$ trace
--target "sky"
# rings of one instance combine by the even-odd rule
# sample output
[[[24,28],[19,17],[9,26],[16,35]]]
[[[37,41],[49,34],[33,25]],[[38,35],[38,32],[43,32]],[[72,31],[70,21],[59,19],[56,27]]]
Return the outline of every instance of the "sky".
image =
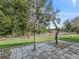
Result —
[[[63,22],[68,19],[72,19],[77,16],[79,16],[79,0],[53,0],[53,6],[55,9],[59,9],[60,11],[59,16],[62,20],[62,22]]]
[[[63,26],[63,22],[69,19],[70,20],[77,16],[79,16],[79,0],[51,0],[53,1],[53,5],[54,9],[56,9],[60,10],[59,16],[61,20],[61,22],[59,26],[61,28]],[[50,28],[55,28],[55,27],[51,22]]]

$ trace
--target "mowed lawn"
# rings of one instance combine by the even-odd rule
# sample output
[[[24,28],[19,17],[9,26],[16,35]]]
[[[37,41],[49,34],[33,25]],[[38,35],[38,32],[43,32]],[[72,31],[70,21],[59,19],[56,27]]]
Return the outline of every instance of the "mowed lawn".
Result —
[[[6,48],[18,46],[23,45],[28,45],[33,44],[34,40],[33,38],[17,38],[11,39],[13,38],[7,39],[6,37],[6,40],[0,41],[0,48]],[[49,36],[47,37],[36,37],[36,43],[50,41],[48,40],[53,40],[53,37]]]
[[[33,40],[34,42],[33,38],[20,38],[8,39],[6,37],[6,40],[0,41],[0,48],[7,48],[19,46],[24,45],[28,45],[33,44]],[[79,35],[66,35],[62,36],[58,36],[60,37],[57,39],[61,40],[73,42],[79,42]],[[36,43],[49,41],[52,40],[54,40],[54,37],[50,36],[46,36],[48,37],[36,37]]]
[[[59,40],[61,40],[73,42],[79,42],[79,34],[75,35],[67,35],[59,37]]]

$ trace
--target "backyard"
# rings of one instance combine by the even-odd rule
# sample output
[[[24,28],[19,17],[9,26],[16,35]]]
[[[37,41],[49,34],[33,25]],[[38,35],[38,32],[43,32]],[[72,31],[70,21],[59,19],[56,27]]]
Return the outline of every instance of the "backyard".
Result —
[[[4,38],[7,40],[4,40],[0,41],[0,48],[6,48],[18,46],[23,45],[29,45],[33,44],[33,40],[34,42],[33,37],[29,38],[23,37],[19,37],[21,38]],[[72,35],[63,35],[58,37],[58,40],[60,40],[72,42],[79,42],[79,34],[76,34]],[[49,35],[47,36],[42,37],[44,36],[41,37],[36,37],[36,43],[45,42],[54,40],[54,36],[50,35],[52,36]]]
[[[25,39],[27,38],[25,37],[11,38],[6,38],[6,40],[0,41],[0,51],[1,55],[0,53],[0,59],[4,59],[2,58],[9,59],[23,59],[21,58],[28,59],[36,59],[34,58],[41,59],[50,59],[48,58],[56,59],[54,58],[59,59],[64,59],[64,58],[68,59],[77,58],[75,59],[79,58],[78,54],[79,52],[78,48],[79,50],[79,35],[77,34],[74,35],[62,35],[58,37],[58,44],[55,44],[55,41],[54,36],[48,35],[50,36],[45,37],[47,36],[43,37],[44,36],[40,37],[36,37],[36,49],[37,50],[33,51],[34,43],[34,38],[33,37]]]
[[[0,59],[79,59],[79,1],[77,0],[0,0]]]
[[[3,38],[0,42],[0,48],[7,48],[15,46],[13,47],[17,46],[24,45],[29,45],[34,43],[34,39],[33,36],[32,36],[28,38],[26,36],[24,37],[11,38],[4,38],[4,41]],[[43,36],[39,36],[35,37],[36,41],[36,43],[45,42],[51,40],[55,39],[54,38],[54,36],[44,35]]]

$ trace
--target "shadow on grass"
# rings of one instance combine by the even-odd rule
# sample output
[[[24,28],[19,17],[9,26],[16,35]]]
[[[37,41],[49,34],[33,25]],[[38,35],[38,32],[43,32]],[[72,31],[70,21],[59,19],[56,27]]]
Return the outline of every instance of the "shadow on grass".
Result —
[[[19,43],[9,44],[0,45],[1,50],[3,48],[8,48],[15,47],[23,45],[24,46],[25,45],[29,45],[34,43],[32,42],[21,42],[23,43]]]
[[[59,40],[61,40],[73,42],[79,42],[79,38],[77,37],[60,37]]]

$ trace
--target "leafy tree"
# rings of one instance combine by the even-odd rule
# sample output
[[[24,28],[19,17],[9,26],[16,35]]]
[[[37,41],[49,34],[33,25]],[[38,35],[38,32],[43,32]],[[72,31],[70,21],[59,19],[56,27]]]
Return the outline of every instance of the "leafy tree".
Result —
[[[0,6],[0,15],[1,13],[0,19],[2,22],[2,28],[3,28],[5,29],[3,30],[4,29],[1,30],[2,34],[3,32],[7,34],[6,35],[8,35],[8,33],[13,35],[20,36],[18,35],[23,35],[27,32],[29,27],[28,26],[27,27],[29,18],[28,15],[28,9],[29,11],[28,6],[28,0],[23,0],[25,1],[19,0],[1,0],[0,3],[1,3]],[[4,24],[3,25],[3,23],[4,23]],[[6,31],[7,31],[8,32],[6,32]],[[5,34],[4,34],[4,35],[5,35]]]
[[[71,20],[71,28],[72,26],[71,31],[78,33],[79,33],[79,16],[75,17],[75,18]]]
[[[48,4],[46,6],[46,11],[45,9],[46,14],[47,18],[46,16],[46,21],[48,22],[47,25],[48,23],[49,32],[51,32],[50,29],[50,23],[52,20],[52,12],[54,11],[53,6],[52,0],[48,0]]]
[[[64,22],[65,30],[67,32],[74,32],[79,33],[79,22],[78,24],[79,20],[79,16],[78,16],[73,19],[71,19],[71,21],[68,20]]]
[[[32,1],[32,0],[30,0],[29,4],[30,4],[29,10],[30,9],[30,15],[29,16],[30,16],[30,20],[31,20],[29,23],[31,24],[32,26],[31,26],[31,29],[34,29],[32,31],[34,34],[33,34],[33,37],[34,37],[34,49],[33,50],[36,50],[36,45],[35,45],[36,42],[35,42],[35,33],[39,33],[43,31],[43,29],[45,29],[45,27],[44,27],[44,17],[46,17],[44,16],[44,8],[46,7],[44,6],[46,1],[46,0],[34,0]],[[31,4],[30,3],[31,3]],[[32,22],[31,22],[32,21]]]
[[[68,20],[70,19],[66,20],[64,23],[65,29],[66,32],[70,32],[71,30],[72,25],[70,21]]]
[[[52,0],[49,0],[49,3],[47,5],[47,10],[46,8],[47,16],[47,22],[51,23],[50,22],[51,20],[52,24],[56,25],[55,26],[56,31],[55,38],[56,42],[54,43],[58,44],[58,41],[57,37],[58,39],[58,34],[60,29],[59,26],[61,19],[58,18],[58,16],[59,10],[55,10],[53,7],[53,5]],[[49,25],[49,30],[50,28],[50,23]]]

